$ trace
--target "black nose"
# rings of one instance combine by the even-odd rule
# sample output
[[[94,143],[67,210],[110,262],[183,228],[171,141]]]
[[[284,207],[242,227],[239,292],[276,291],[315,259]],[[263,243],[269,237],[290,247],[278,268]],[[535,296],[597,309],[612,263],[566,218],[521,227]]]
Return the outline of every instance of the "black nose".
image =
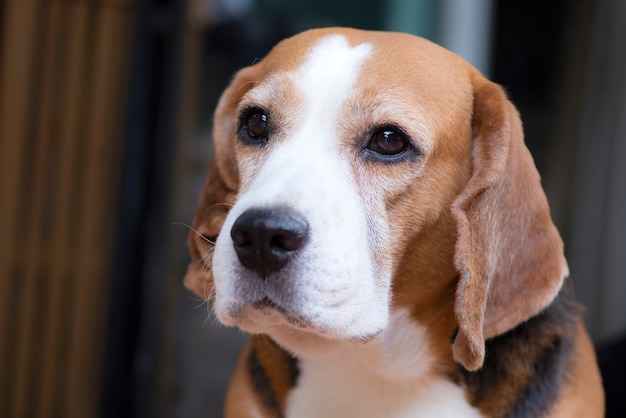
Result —
[[[256,272],[264,279],[271,273],[279,270],[285,266],[292,255],[305,244],[308,236],[308,222],[299,215],[290,210],[282,208],[274,208],[270,209],[249,209],[237,218],[231,230],[231,236],[236,253],[242,265]]]

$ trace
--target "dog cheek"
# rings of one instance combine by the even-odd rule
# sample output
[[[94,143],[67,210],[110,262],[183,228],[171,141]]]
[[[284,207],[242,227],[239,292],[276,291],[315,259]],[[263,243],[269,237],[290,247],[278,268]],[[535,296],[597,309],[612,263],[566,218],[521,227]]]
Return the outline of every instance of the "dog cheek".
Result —
[[[238,150],[237,155],[238,170],[240,174],[240,183],[239,194],[241,194],[248,190],[251,184],[258,172],[261,162],[261,157],[253,152],[244,148],[243,150]]]

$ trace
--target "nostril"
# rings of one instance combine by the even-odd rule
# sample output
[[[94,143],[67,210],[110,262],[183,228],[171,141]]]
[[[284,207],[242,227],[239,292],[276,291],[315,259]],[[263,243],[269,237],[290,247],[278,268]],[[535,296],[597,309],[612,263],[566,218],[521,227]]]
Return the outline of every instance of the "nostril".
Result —
[[[274,208],[270,209],[249,209],[237,218],[231,230],[231,236],[235,251],[242,265],[257,272],[263,277],[272,272],[279,270],[285,266],[292,255],[305,245],[308,237],[308,224],[304,218],[290,210],[282,208]]]
[[[243,246],[250,245],[251,243],[250,238],[247,232],[242,228],[233,228],[231,231],[231,237],[235,246]]]
[[[270,245],[273,248],[281,250],[290,251],[294,251],[300,248],[304,243],[306,239],[306,229],[298,228],[294,230],[285,230],[279,231],[271,238]]]

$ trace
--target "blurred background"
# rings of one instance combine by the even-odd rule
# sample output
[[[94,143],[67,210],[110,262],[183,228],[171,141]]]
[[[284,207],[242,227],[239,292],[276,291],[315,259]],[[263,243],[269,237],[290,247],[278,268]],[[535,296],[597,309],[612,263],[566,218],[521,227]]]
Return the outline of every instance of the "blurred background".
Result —
[[[206,304],[181,287],[187,262],[186,236],[211,155],[212,112],[218,96],[235,70],[261,57],[280,39],[307,28],[332,25],[403,31],[425,36],[462,55],[508,90],[524,119],[527,143],[541,172],[555,220],[565,240],[571,275],[579,299],[588,307],[584,317],[597,347],[608,391],[609,416],[626,417],[622,394],[626,369],[626,69],[626,2],[619,0],[298,0],[0,0],[0,417],[220,417],[226,383],[244,339],[238,332],[217,326]]]

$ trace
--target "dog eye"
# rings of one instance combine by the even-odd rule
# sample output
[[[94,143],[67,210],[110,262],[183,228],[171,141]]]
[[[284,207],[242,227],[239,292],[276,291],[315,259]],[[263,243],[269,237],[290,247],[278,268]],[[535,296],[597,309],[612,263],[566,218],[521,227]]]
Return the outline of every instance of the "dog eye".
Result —
[[[374,132],[369,141],[366,148],[378,154],[385,156],[394,156],[402,153],[410,148],[411,144],[406,134],[397,130],[397,129],[389,127],[384,127]]]
[[[263,144],[268,141],[269,133],[269,116],[262,109],[254,108],[244,110],[240,118],[239,138],[246,143],[251,145],[256,144]]]
[[[251,137],[259,138],[263,138],[267,137],[268,131],[268,116],[260,111],[256,111],[251,113],[248,117],[247,122],[247,126],[248,132]]]

